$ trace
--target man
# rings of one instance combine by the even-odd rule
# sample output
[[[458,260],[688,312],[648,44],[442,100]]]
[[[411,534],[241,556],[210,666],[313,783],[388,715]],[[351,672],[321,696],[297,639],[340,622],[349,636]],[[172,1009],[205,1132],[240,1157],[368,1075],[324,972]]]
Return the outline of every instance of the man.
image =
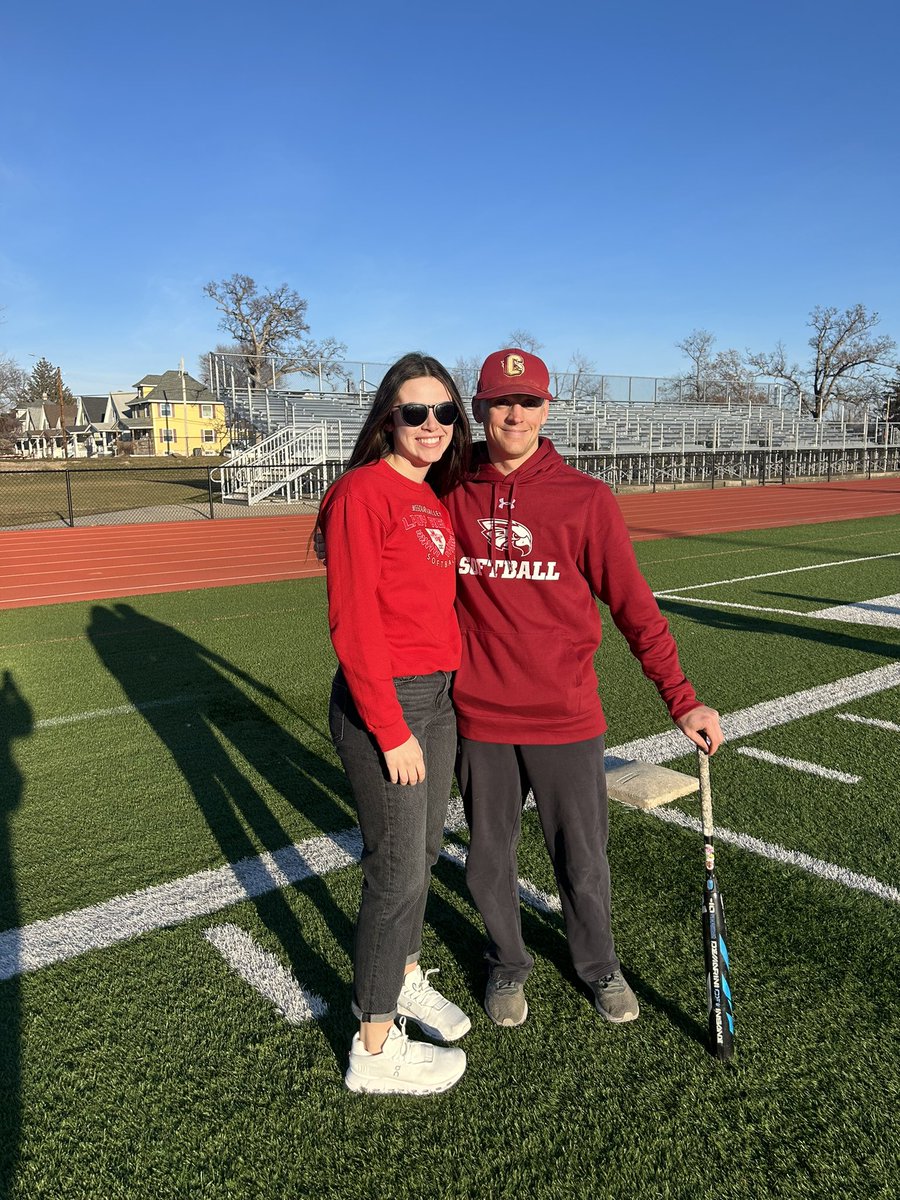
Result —
[[[460,736],[458,775],[471,835],[466,878],[488,932],[486,1010],[497,1025],[520,1026],[528,1012],[523,986],[534,963],[522,940],[516,855],[523,801],[531,789],[556,877],[574,968],[591,991],[599,1014],[613,1023],[636,1019],[639,1004],[621,971],[610,928],[610,883],[606,849],[608,818],[604,762],[604,718],[592,659],[602,633],[595,596],[604,601],[647,677],[655,683],[675,723],[698,746],[712,754],[723,741],[717,712],[699,703],[680,666],[674,640],[637,565],[622,516],[608,487],[567,465],[541,430],[549,415],[549,373],[541,358],[513,347],[487,356],[472,405],[475,420],[483,426],[486,443],[476,445],[473,471],[446,499],[459,545],[457,607],[464,649],[453,692]]]

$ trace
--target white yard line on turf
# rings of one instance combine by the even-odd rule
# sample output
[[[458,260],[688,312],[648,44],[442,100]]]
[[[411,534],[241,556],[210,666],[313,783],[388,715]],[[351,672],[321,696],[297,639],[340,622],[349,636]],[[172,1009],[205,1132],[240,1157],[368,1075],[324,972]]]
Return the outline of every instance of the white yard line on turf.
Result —
[[[889,609],[883,604],[887,600],[900,601],[900,597],[886,597],[818,610],[797,610],[681,595],[671,596],[665,593],[655,593],[656,598],[661,601],[670,600],[680,603],[764,613],[770,613],[834,621],[840,623],[862,624],[890,628],[900,627],[900,607]]]
[[[180,704],[197,701],[198,695],[182,695],[163,699],[151,700],[137,704],[128,704],[106,709],[79,713],[38,720],[34,724],[34,729],[51,728],[81,722],[93,719],[99,719],[141,712],[163,706]]]
[[[762,612],[803,617],[813,615],[807,612],[766,606],[753,605],[741,603],[707,599],[681,595],[673,596],[663,593],[653,593],[658,600],[675,600],[680,603],[687,603],[699,605],[705,605],[717,608],[727,608],[758,612]]]
[[[858,699],[900,686],[900,662],[891,664],[752,706],[723,716],[720,721],[727,740],[733,740],[744,737],[846,704]],[[691,752],[691,746],[677,729],[630,741],[607,752],[608,765],[616,765],[615,759],[626,761],[642,760],[661,764]]]
[[[886,596],[823,608],[805,614],[820,619],[836,620],[850,623],[872,625],[895,628],[900,628],[900,594],[892,594]]]
[[[900,733],[900,725],[890,721],[873,718],[869,718],[851,713],[836,713],[836,718],[865,725],[888,731],[896,732]]]
[[[102,949],[158,929],[217,912],[222,909],[358,862],[362,848],[361,832],[356,828],[329,836],[320,836],[274,851],[113,898],[108,901],[0,933],[0,980],[43,967],[95,949]]]
[[[560,913],[562,908],[558,896],[546,892],[538,888],[527,880],[520,877],[518,881],[518,888],[521,901],[535,909],[547,913]],[[447,843],[442,849],[441,856],[460,867],[464,867],[467,859],[467,848],[454,843]]]
[[[900,551],[875,555],[813,564],[721,580],[684,586],[677,588],[667,588],[655,593],[659,597],[675,596],[682,592],[691,591],[743,582],[792,574],[802,572],[839,566],[843,566],[895,557],[900,557]]]
[[[826,779],[849,784],[855,784],[861,782],[862,777],[842,772],[811,762],[783,756],[779,756],[765,750],[752,747],[738,747],[736,753],[764,762],[815,775]]]
[[[234,924],[228,923],[206,929],[203,935],[219,952],[234,972],[262,996],[271,1002],[289,1023],[296,1025],[322,1017],[328,1012],[328,1006],[318,995],[301,987],[291,972],[271,953],[265,950],[247,933]]]
[[[358,828],[336,834],[312,838],[271,853],[229,864],[0,933],[0,979],[9,978],[202,916],[272,891],[356,863],[363,844]],[[900,664],[893,664],[727,714],[722,721],[727,737],[737,738],[797,720],[900,685]],[[690,753],[690,745],[679,731],[658,734],[609,748],[608,764],[635,759],[663,763]],[[820,860],[719,828],[718,837],[766,857],[802,865]],[[900,900],[898,890],[824,862],[816,873],[895,901]],[[455,801],[448,816],[449,829],[463,827],[462,802]],[[666,809],[648,810],[667,820]]]
[[[771,860],[792,866],[850,889],[864,892],[893,903],[900,903],[900,889],[883,883],[878,880],[793,850],[717,826],[714,830],[714,836],[718,841],[729,844]],[[698,819],[677,809],[659,807],[642,811],[655,818],[700,833],[703,827]]]

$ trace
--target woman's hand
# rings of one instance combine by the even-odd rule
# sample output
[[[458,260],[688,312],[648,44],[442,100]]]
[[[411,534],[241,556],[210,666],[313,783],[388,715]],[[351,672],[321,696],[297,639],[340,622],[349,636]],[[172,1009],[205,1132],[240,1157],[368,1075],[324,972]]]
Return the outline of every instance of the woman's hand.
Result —
[[[409,739],[401,745],[390,750],[384,751],[384,756],[387,768],[391,781],[396,784],[416,784],[425,780],[425,767],[423,754],[419,743],[414,735],[410,735]]]

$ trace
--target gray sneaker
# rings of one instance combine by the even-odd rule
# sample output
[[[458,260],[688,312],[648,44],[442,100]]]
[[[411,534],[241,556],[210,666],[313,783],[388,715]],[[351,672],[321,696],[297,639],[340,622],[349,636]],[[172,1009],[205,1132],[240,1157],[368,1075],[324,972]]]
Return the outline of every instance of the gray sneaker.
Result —
[[[511,1027],[521,1025],[527,1017],[528,1007],[524,994],[524,986],[521,982],[497,977],[496,971],[492,971],[488,980],[485,996],[485,1009],[492,1021],[499,1026]]]
[[[637,998],[619,970],[618,970],[590,984],[597,1010],[605,1019],[613,1023],[624,1023],[636,1020],[640,1012]]]

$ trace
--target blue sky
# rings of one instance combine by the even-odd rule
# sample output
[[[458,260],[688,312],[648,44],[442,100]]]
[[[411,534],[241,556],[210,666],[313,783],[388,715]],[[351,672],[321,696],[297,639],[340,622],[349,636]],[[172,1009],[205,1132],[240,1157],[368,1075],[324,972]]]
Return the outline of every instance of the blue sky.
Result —
[[[348,358],[385,362],[414,347],[446,359],[489,353],[516,327],[532,330],[560,369],[577,348],[607,374],[669,375],[685,365],[674,344],[698,326],[716,333],[716,349],[770,349],[780,337],[796,356],[804,353],[811,307],[862,303],[881,312],[881,329],[900,340],[897,5],[885,2],[637,3],[379,3],[200,0],[34,2],[8,7],[0,27],[4,50],[0,102],[0,349],[30,368],[32,355],[49,357],[75,392],[103,392],[185,363],[223,339],[203,283],[241,271],[272,287],[284,281],[308,298],[311,333],[345,341]]]

